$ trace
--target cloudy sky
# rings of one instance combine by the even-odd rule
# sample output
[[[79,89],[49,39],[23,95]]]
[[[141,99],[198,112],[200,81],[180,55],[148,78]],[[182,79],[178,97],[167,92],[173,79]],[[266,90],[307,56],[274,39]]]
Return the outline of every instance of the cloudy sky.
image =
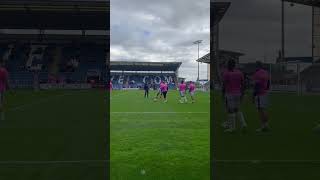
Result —
[[[242,61],[252,61],[265,59],[270,62],[275,61],[277,56],[277,52],[281,47],[281,0],[218,0],[221,1],[227,1],[232,3],[227,13],[221,23],[220,30],[221,34],[220,38],[221,48],[231,50],[242,52],[246,54],[246,56],[242,57]],[[286,56],[311,56],[312,38],[311,40],[312,26],[311,20],[312,9],[307,6],[297,4],[291,8],[290,3],[286,3],[285,7],[286,19]]]
[[[210,49],[210,4],[209,0],[119,0],[113,0],[111,3],[111,61],[176,61],[183,62],[179,72],[180,77],[185,77],[189,80],[196,80],[197,76],[197,63],[196,61],[198,54],[197,46],[192,43],[200,38],[203,42],[200,46],[200,57],[208,53]],[[207,66],[203,63],[200,67],[200,78],[206,78]]]

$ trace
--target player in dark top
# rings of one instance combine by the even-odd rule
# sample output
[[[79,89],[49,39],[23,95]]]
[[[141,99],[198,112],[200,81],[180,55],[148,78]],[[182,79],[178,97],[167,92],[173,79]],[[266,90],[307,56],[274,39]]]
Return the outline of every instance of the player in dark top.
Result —
[[[149,97],[149,90],[150,88],[148,84],[146,82],[144,85],[144,90],[145,94],[144,92],[144,97],[147,98]]]

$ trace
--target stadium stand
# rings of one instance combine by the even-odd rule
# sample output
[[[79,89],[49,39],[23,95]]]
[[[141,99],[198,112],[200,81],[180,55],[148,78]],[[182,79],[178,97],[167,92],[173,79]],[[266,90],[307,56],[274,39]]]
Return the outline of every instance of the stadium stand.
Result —
[[[82,45],[79,50],[80,54],[75,53],[74,48],[67,47],[63,48],[60,53],[56,51],[56,47],[52,46],[48,48],[45,46],[28,46],[24,45],[20,46],[11,44],[9,48],[1,48],[0,52],[1,57],[5,60],[7,68],[10,73],[10,82],[14,84],[18,84],[24,87],[32,86],[35,71],[39,72],[39,79],[40,83],[52,82],[62,82],[65,80],[69,82],[85,82],[89,79],[95,77],[94,79],[100,82],[104,81],[102,73],[106,71],[106,64],[105,55],[106,51],[103,46],[97,45]]]
[[[113,84],[113,89],[134,88],[142,88],[145,82],[146,83],[150,84],[151,88],[156,89],[158,88],[161,81],[164,81],[168,83],[170,89],[175,89],[176,87],[178,74],[178,70],[182,63],[180,62],[135,62],[115,61],[111,61],[111,80]]]
[[[0,19],[0,57],[5,61],[5,65],[9,71],[10,83],[13,87],[33,87],[36,81],[40,83],[87,83],[93,80],[96,83],[104,83],[106,80],[106,64],[108,60],[109,34],[109,5],[106,0],[97,0],[91,1],[87,0],[77,1],[63,0],[41,1],[36,0],[30,1],[19,0],[11,1],[5,0],[0,3],[1,14],[5,19]],[[62,17],[65,20],[61,21]],[[100,20],[105,18],[105,21]]]

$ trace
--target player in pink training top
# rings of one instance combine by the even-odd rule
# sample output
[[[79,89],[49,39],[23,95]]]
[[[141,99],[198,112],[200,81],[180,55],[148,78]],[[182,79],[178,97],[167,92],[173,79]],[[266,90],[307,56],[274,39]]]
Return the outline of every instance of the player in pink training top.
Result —
[[[270,85],[269,74],[266,70],[264,70],[261,62],[257,60],[256,65],[256,71],[253,76],[252,79],[254,83],[254,89],[253,100],[255,103],[258,110],[261,122],[261,128],[257,129],[257,132],[264,132],[269,130],[268,119],[268,115],[266,111],[266,109],[268,105],[268,93]]]
[[[187,85],[186,84],[182,79],[181,84],[180,82],[178,89],[179,87],[179,93],[181,98],[180,99],[180,103],[184,103],[187,102],[187,98],[185,94]]]
[[[164,84],[164,81],[161,81],[159,87],[158,91],[155,97],[154,96],[154,101],[157,101],[160,95],[160,99],[161,98],[163,94],[162,93],[161,88]]]
[[[166,104],[167,100],[167,95],[168,89],[168,85],[165,81],[160,88],[162,94],[164,98],[164,101]]]
[[[191,97],[192,101],[193,104],[195,101],[194,95],[195,93],[196,87],[194,83],[194,82],[191,81],[189,85],[189,93]]]
[[[245,128],[247,125],[245,121],[242,113],[240,110],[240,106],[242,98],[243,97],[245,88],[244,83],[244,77],[243,73],[239,70],[234,68],[236,64],[234,60],[229,60],[228,62],[228,66],[227,70],[223,73],[223,95],[225,99],[227,108],[228,116],[226,123],[226,132],[233,132],[236,128],[236,119],[238,118],[240,122],[241,128]]]
[[[4,120],[4,102],[5,98],[4,98],[6,90],[9,89],[8,74],[7,70],[5,69],[4,64],[3,62],[0,62],[0,120]]]

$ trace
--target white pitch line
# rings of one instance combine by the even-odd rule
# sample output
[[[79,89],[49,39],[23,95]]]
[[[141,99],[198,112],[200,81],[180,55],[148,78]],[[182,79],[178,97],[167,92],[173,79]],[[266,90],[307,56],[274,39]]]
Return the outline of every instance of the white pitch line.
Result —
[[[207,114],[211,112],[160,112],[154,111],[156,112],[111,112],[111,114]]]
[[[0,161],[0,165],[17,164],[79,164],[86,163],[84,164],[93,163],[106,163],[109,161],[107,160],[72,160],[74,161],[70,160],[71,161],[65,160],[67,161]]]

